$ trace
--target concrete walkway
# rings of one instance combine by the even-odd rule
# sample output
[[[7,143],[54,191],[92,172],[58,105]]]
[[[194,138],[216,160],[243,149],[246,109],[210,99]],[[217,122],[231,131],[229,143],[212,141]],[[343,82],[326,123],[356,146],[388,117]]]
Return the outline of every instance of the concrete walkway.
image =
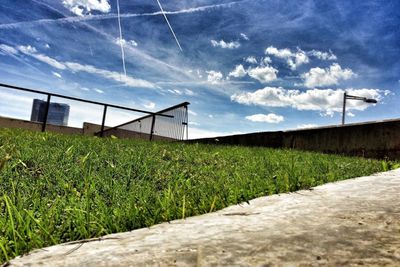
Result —
[[[98,239],[59,245],[35,251],[28,255],[10,261],[10,266],[194,266],[316,266],[320,265],[339,266],[377,265],[400,266],[400,169],[389,172],[320,186],[308,191],[257,198],[248,204],[233,206],[214,213],[158,225],[130,232],[110,235]]]

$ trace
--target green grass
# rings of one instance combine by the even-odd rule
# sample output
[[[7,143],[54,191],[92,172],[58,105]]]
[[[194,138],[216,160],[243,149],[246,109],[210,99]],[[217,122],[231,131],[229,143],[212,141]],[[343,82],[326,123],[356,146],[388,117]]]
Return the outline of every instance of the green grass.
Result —
[[[94,138],[79,136],[66,136],[48,133],[36,133],[20,130],[0,129],[0,263],[34,249],[69,241],[88,238],[150,226],[157,223],[214,211],[230,205],[246,201],[261,196],[304,189],[325,183],[373,173],[389,169],[392,163],[379,161],[289,150],[156,142]]]

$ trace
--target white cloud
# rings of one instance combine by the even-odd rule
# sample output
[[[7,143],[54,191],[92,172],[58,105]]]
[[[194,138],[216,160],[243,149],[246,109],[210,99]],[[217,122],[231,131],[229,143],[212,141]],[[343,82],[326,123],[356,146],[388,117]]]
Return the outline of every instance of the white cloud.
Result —
[[[309,58],[308,57],[304,51],[303,51],[300,50],[296,52],[295,57],[287,60],[287,62],[291,68],[293,70],[294,70],[299,66],[303,64],[305,64],[309,62]]]
[[[188,112],[189,114],[193,116],[197,116],[198,114],[195,112],[189,109]]]
[[[14,55],[18,54],[17,48],[16,50],[15,48],[4,44],[0,44],[0,51],[4,53],[5,54],[9,54]]]
[[[125,45],[126,45],[126,40],[122,38],[122,39],[118,37],[118,38],[115,39],[114,43],[117,45],[122,45],[120,44]]]
[[[264,114],[255,114],[250,116],[246,116],[245,118],[253,122],[258,122],[275,123],[279,123],[284,121],[284,117],[273,113],[271,113],[266,115]]]
[[[107,20],[116,18],[116,14],[102,14],[98,15],[94,15],[82,17],[64,17],[56,19],[41,19],[33,21],[24,21],[11,23],[1,24],[0,29],[20,27],[23,27],[27,25],[34,25],[39,24],[61,22],[77,22],[97,20]],[[241,2],[228,2],[230,3],[215,4],[211,5],[207,5],[184,9],[171,11],[163,11],[167,15],[190,14],[192,13],[203,12],[215,10],[227,7],[231,7],[240,3]],[[127,18],[138,17],[142,17],[146,16],[153,17],[153,16],[158,17],[162,15],[161,11],[154,11],[156,12],[134,13],[127,13],[121,14],[121,17]],[[83,2],[94,1],[92,0],[87,0]],[[77,2],[76,0],[74,1],[67,1],[70,2]],[[100,0],[93,0],[98,1]]]
[[[123,83],[124,85],[134,87],[152,88],[156,88],[156,86],[152,83],[145,80],[139,79],[134,78],[130,76],[126,76],[122,75],[118,72],[105,70],[96,68],[96,67],[89,65],[82,65],[78,63],[70,62],[66,62],[65,65],[71,70],[76,72],[80,71],[98,75],[108,79]]]
[[[148,109],[152,109],[151,110],[155,108],[156,106],[156,104],[152,102],[148,102],[148,103],[143,104],[144,107]]]
[[[300,124],[302,125],[298,125],[297,128],[298,129],[302,129],[315,128],[319,126],[316,124]]]
[[[188,89],[181,89],[183,90],[175,89],[168,89],[167,91],[170,93],[175,95],[179,95],[194,96],[195,94],[192,90]]]
[[[65,65],[52,58],[49,57],[41,54],[31,54],[32,57],[36,58],[36,59],[45,63],[55,68],[62,70],[66,69]]]
[[[141,79],[137,79],[130,76],[126,76],[122,75],[118,72],[99,69],[91,65],[83,65],[79,63],[73,62],[61,62],[57,60],[42,54],[39,54],[35,48],[31,46],[19,46],[18,49],[21,53],[28,55],[36,59],[53,67],[58,69],[63,70],[67,69],[74,72],[85,72],[96,75],[100,76],[107,79],[122,83],[126,86],[135,87],[151,88],[153,89],[158,87],[151,82]]]
[[[83,16],[87,14],[90,14],[91,11],[99,11],[103,13],[107,13],[110,12],[111,8],[110,3],[109,5],[108,0],[63,0],[63,5],[67,8],[73,13],[79,16]]]
[[[66,66],[58,61],[45,55],[41,54],[39,54],[35,48],[29,45],[27,46],[18,46],[18,50],[22,53],[30,56],[53,67],[61,70],[65,70],[66,68]]]
[[[247,73],[243,66],[243,65],[239,64],[241,65],[237,65],[233,71],[229,73],[229,76],[232,76],[237,78],[244,77]]]
[[[94,89],[94,91],[100,94],[103,94],[105,92],[103,90],[99,89]]]
[[[328,68],[323,69],[318,67],[310,69],[308,73],[304,73],[300,76],[304,79],[304,85],[309,88],[316,87],[321,87],[333,85],[337,85],[341,80],[347,80],[351,78],[357,76],[350,68],[342,69],[340,65],[336,63],[334,63]]]
[[[253,78],[261,82],[262,83],[267,83],[273,81],[277,79],[277,76],[278,70],[274,68],[271,66],[263,66],[265,67],[260,67],[252,68],[248,70],[248,75]]]
[[[177,89],[168,89],[168,93],[169,92],[176,95],[182,95],[183,94],[182,91],[181,91]]]
[[[53,75],[61,79],[62,78],[61,74],[60,74],[56,72],[52,72]]]
[[[240,33],[240,35],[244,40],[248,41],[249,39],[247,35],[243,33]]]
[[[220,72],[214,71],[213,70],[205,72],[208,74],[207,79],[207,81],[213,84],[216,84],[222,81],[223,77],[223,74]]]
[[[285,59],[287,63],[290,67],[293,71],[294,70],[299,66],[305,64],[309,62],[309,59],[307,55],[303,50],[299,49],[295,52],[292,52],[290,49],[286,48],[282,49],[278,49],[272,46],[270,46],[265,50],[265,54],[270,55],[272,55],[279,58]]]
[[[50,49],[50,45],[49,44],[45,44],[45,48]]]
[[[246,92],[235,94],[231,96],[231,100],[237,102],[241,104],[252,105],[256,105],[274,107],[283,107],[291,105],[291,96],[300,92],[296,90],[286,90],[280,87],[276,88],[277,87],[266,87],[263,89],[261,89],[254,92]]]
[[[266,65],[267,65],[271,63],[272,63],[272,59],[269,57],[264,57],[262,60],[262,62]]]
[[[123,44],[121,45],[125,46],[129,45],[130,46],[136,47],[138,46],[137,42],[135,40],[131,40],[127,41],[124,39],[116,38],[115,40],[115,44],[119,45]]]
[[[133,46],[137,47],[138,45],[138,43],[134,40],[130,40],[129,43]]]
[[[333,117],[335,113],[335,112],[331,110],[326,110],[328,111],[324,111],[319,113],[321,117]]]
[[[202,71],[198,69],[196,71],[198,78],[201,78],[199,79],[203,78]]]
[[[189,121],[189,125],[200,126],[200,124],[196,122],[192,121]]]
[[[253,56],[248,56],[250,57],[245,58],[245,62],[252,64],[256,64],[258,63],[257,59]]]
[[[188,89],[186,89],[185,88],[184,93],[189,96],[194,96],[195,94],[192,90]]]
[[[273,67],[271,66],[264,66],[264,65],[253,68],[249,68],[248,70],[245,70],[242,64],[240,64],[236,66],[234,70],[229,73],[228,78],[231,77],[240,78],[246,76],[247,74],[252,78],[257,80],[262,83],[267,83],[273,81],[277,79],[277,74],[279,71]]]
[[[18,46],[18,50],[25,54],[30,54],[28,55],[32,54],[37,53],[37,52],[36,48],[29,45],[27,46]]]
[[[346,115],[350,117],[355,117],[355,114],[351,112],[346,112]]]
[[[326,52],[324,52],[316,50],[312,50],[307,53],[308,55],[313,56],[321,60],[337,60],[337,58],[335,54],[334,55],[332,51]]]
[[[250,105],[255,105],[269,107],[290,107],[299,110],[303,110],[320,111],[321,115],[333,116],[334,112],[342,112],[343,99],[343,95],[345,91],[349,94],[368,98],[372,98],[380,101],[389,92],[377,89],[348,89],[344,90],[340,89],[335,90],[331,89],[313,89],[305,91],[293,90],[288,90],[281,87],[267,87],[253,92],[245,92],[232,95],[231,100],[241,104]],[[349,101],[347,103],[347,110],[364,110],[373,105],[360,101]]]
[[[235,41],[230,42],[226,42],[223,40],[218,41],[214,40],[211,40],[211,43],[213,47],[220,47],[224,49],[235,49],[240,47],[240,43]]]
[[[273,55],[279,58],[283,58],[286,59],[294,56],[290,49],[285,48],[283,49],[278,49],[272,46],[269,46],[265,51],[265,53],[269,55]]]

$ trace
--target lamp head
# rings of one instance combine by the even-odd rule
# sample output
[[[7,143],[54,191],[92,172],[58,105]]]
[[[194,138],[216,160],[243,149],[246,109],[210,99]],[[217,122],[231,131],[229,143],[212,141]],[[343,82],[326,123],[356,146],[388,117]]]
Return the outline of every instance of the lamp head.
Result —
[[[377,103],[377,100],[375,99],[366,98],[364,101],[364,102],[369,103],[375,103],[373,104]]]

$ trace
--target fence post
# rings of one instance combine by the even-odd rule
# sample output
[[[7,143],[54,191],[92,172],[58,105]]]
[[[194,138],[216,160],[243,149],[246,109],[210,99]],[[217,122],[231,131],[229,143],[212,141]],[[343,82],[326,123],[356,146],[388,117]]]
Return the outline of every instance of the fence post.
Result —
[[[105,124],[106,116],[108,105],[104,105],[103,115],[101,128],[100,137],[103,137]]]
[[[45,110],[44,119],[42,123],[42,132],[45,132],[46,128],[46,127],[48,116],[50,105],[51,98],[51,94],[48,94],[47,97],[46,107]]]
[[[345,123],[345,118],[346,106],[346,102],[347,94],[345,91],[343,99],[343,104],[342,119],[342,125],[346,124]]]
[[[186,104],[185,108],[186,116],[185,120],[186,118],[186,140],[188,140],[188,136],[189,132],[188,128],[189,122],[188,111],[188,107]]]
[[[150,141],[152,141],[153,137],[154,128],[155,122],[155,116],[153,113],[152,117],[152,121],[150,133]]]

